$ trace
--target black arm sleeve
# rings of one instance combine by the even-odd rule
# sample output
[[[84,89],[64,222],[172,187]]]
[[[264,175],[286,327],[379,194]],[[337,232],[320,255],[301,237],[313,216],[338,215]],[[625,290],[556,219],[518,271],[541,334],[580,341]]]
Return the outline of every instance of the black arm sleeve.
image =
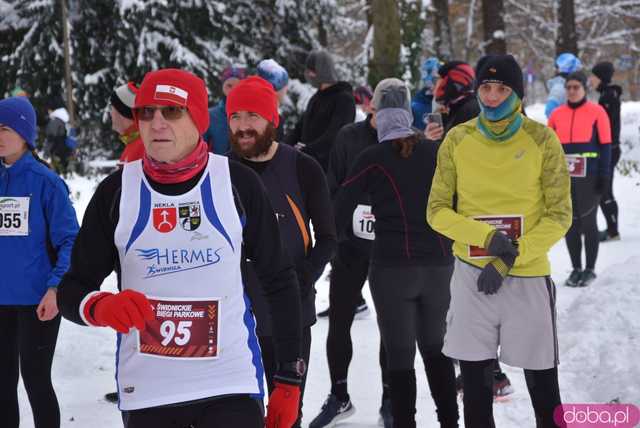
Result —
[[[358,156],[347,177],[342,184],[335,198],[334,204],[336,225],[336,229],[341,232],[345,230],[349,227],[352,220],[354,209],[356,208],[358,199],[362,194],[367,192],[367,187],[368,175],[372,172],[372,168],[368,159],[368,155],[365,151]]]
[[[335,198],[341,184],[346,177],[348,172],[347,157],[347,146],[352,139],[351,128],[346,126],[341,128],[336,137],[335,142],[330,152],[329,165],[327,175],[327,180],[331,197]]]
[[[294,128],[286,137],[284,143],[291,146],[295,146],[300,141],[302,130],[304,117],[304,113],[297,122]]]
[[[606,88],[600,99],[600,103],[606,111],[610,121],[611,129],[612,145],[619,145],[620,129],[620,114],[621,104],[620,100],[621,90],[616,86]]]
[[[336,99],[334,111],[330,121],[326,126],[324,133],[314,140],[307,142],[306,150],[310,153],[323,153],[327,156],[331,146],[334,142],[338,131],[345,125],[353,123],[355,116],[355,105],[352,95],[344,93]]]
[[[296,273],[292,263],[284,250],[274,212],[260,178],[250,168],[230,160],[229,164],[232,183],[237,190],[245,211],[246,221],[243,232],[243,236],[246,255],[252,260],[252,264],[264,289],[265,295],[270,308],[276,353],[280,362],[293,361],[301,355],[301,305]]]
[[[314,238],[314,245],[306,258],[314,280],[320,275],[332,257],[337,245],[335,222],[326,178],[321,166],[316,160],[300,152],[298,156],[297,171],[298,178],[305,200],[305,205],[313,226]]]
[[[117,252],[114,242],[115,220],[113,214],[115,200],[119,199],[119,195],[121,183],[121,171],[117,171],[101,182],[88,205],[72,251],[70,268],[63,277],[58,289],[57,298],[60,311],[65,318],[76,323],[84,325],[80,313],[80,303],[91,292],[99,290],[103,281],[114,269],[119,270],[117,266]]]

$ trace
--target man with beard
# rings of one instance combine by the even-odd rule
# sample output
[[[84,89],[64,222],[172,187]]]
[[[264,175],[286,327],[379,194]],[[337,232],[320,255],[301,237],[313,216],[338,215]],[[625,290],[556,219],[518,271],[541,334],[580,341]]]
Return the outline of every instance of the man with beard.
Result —
[[[285,142],[296,147],[315,158],[326,172],[328,168],[329,154],[334,143],[337,133],[343,126],[354,122],[355,116],[355,102],[352,92],[352,88],[349,83],[338,80],[333,60],[327,51],[312,51],[307,58],[305,66],[305,80],[319,90],[311,98],[304,113],[292,133],[288,135]]]
[[[277,105],[277,96],[272,85],[260,77],[252,76],[242,81],[229,93],[226,106],[229,123],[232,158],[248,166],[259,174],[263,182],[279,223],[282,241],[296,268],[302,304],[302,356],[305,361],[309,360],[311,341],[311,327],[315,322],[315,295],[314,284],[333,255],[337,241],[332,207],[326,178],[319,164],[311,157],[275,140],[279,119]],[[271,326],[271,313],[267,310],[265,294],[252,268],[253,263],[249,263],[246,284],[257,320],[257,329],[269,390],[273,388],[273,377],[277,369],[276,358]],[[301,387],[302,397],[306,378],[303,375]],[[310,221],[313,225],[314,237],[311,241]],[[300,416],[294,427],[300,427]]]

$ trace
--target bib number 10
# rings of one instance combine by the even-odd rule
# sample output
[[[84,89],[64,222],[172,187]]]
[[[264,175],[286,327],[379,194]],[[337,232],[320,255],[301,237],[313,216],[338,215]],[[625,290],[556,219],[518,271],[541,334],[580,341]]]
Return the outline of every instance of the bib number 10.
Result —
[[[166,346],[173,341],[177,346],[184,346],[189,343],[191,336],[190,328],[192,325],[192,321],[179,321],[177,324],[170,320],[165,320],[160,327],[160,333],[164,339],[161,341],[162,346]]]
[[[0,226],[6,229],[10,229],[11,228],[15,229],[19,229],[22,223],[20,213],[16,212],[8,212],[6,213],[0,213]]]
[[[372,234],[374,231],[374,224],[375,220],[370,218],[366,219],[360,219],[359,222],[360,228],[360,232],[363,233]]]

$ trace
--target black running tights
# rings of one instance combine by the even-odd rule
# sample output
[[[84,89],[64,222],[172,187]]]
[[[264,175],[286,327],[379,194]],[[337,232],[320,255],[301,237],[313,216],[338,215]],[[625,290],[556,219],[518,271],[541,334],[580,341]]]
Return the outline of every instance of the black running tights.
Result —
[[[60,414],[58,402],[51,380],[51,369],[60,323],[60,315],[52,320],[43,322],[38,319],[36,313],[36,306],[0,306],[0,342],[2,346],[0,353],[0,405],[1,425],[6,428],[19,428],[19,413],[17,387],[20,373],[22,378],[32,410],[35,428],[60,428]]]
[[[479,361],[460,361],[460,365],[463,376],[464,390],[463,397],[465,428],[495,428],[492,409],[493,401],[493,384],[495,359]],[[559,389],[557,367],[544,370],[524,370],[525,378],[533,406],[537,428],[556,428],[553,418],[553,413],[556,407],[561,404]]]

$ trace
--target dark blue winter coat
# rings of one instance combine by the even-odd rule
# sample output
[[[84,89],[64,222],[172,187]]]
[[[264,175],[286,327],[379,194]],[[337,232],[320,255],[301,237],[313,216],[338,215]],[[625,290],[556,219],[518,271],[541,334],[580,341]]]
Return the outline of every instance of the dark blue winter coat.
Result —
[[[226,110],[226,97],[224,97],[213,107],[209,109],[210,121],[209,127],[203,136],[203,137],[209,146],[209,151],[221,155],[225,154],[230,150],[229,131]]]
[[[433,95],[430,93],[428,93],[426,88],[421,88],[414,96],[411,104],[413,116],[414,118],[412,126],[418,129],[423,130],[425,129],[426,125],[424,121],[424,116],[432,111],[432,107]]]
[[[37,305],[49,287],[56,287],[69,266],[72,247],[79,228],[75,211],[70,200],[68,190],[64,181],[51,170],[35,159],[31,153],[27,152],[9,168],[0,162],[0,214],[2,210],[2,204],[10,204],[12,197],[29,197],[28,236],[4,236],[0,233],[0,258],[2,265],[0,280],[0,305]]]

